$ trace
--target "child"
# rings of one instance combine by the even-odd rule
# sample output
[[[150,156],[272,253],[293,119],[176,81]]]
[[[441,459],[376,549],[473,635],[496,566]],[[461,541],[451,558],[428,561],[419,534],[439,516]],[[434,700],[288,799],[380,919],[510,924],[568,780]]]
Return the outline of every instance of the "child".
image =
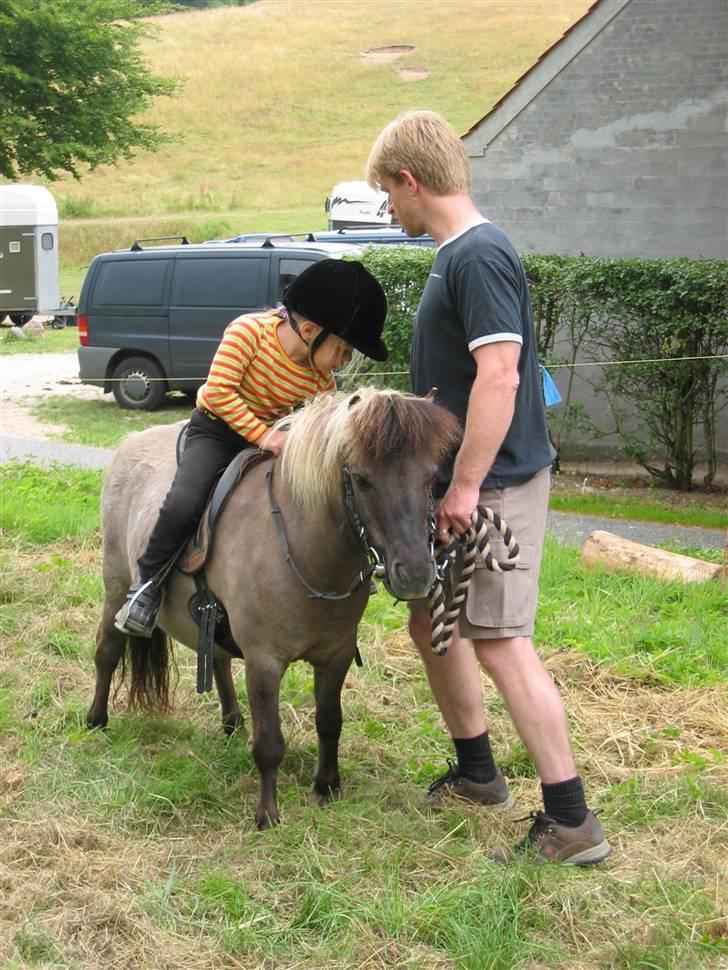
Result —
[[[279,308],[240,316],[227,327],[211,365],[207,381],[199,390],[179,467],[139,564],[139,581],[130,587],[126,602],[116,615],[115,626],[123,633],[150,638],[158,620],[166,568],[197,526],[215,478],[241,450],[256,446],[279,455],[286,433],[270,427],[297,405],[322,392],[335,390],[333,371],[350,360],[354,349],[379,362],[387,359],[387,350],[381,338],[387,310],[384,289],[360,262],[326,259],[311,264],[289,284]]]

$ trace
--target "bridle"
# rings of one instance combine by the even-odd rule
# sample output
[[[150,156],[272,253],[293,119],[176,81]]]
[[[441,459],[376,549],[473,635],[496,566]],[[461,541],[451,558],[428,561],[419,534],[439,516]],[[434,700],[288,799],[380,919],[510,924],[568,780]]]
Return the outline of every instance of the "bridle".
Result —
[[[357,507],[350,472],[345,465],[342,469],[342,489],[347,521],[355,537],[359,542],[367,556],[368,565],[356,575],[345,592],[322,591],[317,589],[307,581],[293,559],[288,545],[282,511],[274,501],[272,489],[274,466],[267,472],[268,491],[270,508],[276,528],[277,536],[285,559],[296,577],[308,592],[309,598],[330,601],[338,601],[350,597],[374,576],[382,578],[386,576],[386,565],[384,557],[374,545]]]

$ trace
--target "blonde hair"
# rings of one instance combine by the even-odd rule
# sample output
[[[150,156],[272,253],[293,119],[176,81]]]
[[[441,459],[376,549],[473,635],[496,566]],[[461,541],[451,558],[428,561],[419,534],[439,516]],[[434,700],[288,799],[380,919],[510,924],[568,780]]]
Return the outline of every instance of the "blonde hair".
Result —
[[[384,128],[371,149],[367,165],[367,182],[374,188],[378,188],[383,178],[388,177],[401,181],[400,170],[407,169],[421,182],[439,196],[457,193],[469,193],[471,182],[470,162],[461,140],[450,124],[437,113],[430,111],[411,111],[400,116]]]
[[[458,420],[431,400],[393,390],[363,387],[352,393],[328,393],[317,396],[292,415],[282,419],[274,427],[288,427],[288,434],[281,455],[282,476],[289,486],[294,499],[305,508],[312,508],[341,494],[342,463],[372,466],[385,466],[408,455],[415,456],[426,466],[437,467],[460,443],[461,431]]]

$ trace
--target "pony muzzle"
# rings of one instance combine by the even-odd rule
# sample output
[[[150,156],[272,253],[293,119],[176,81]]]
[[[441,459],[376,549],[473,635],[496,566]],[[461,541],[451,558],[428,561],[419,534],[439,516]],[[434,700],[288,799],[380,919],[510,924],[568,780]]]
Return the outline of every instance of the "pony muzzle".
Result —
[[[403,600],[412,600],[426,598],[435,583],[436,577],[436,566],[433,559],[416,562],[408,562],[401,560],[393,559],[387,570],[386,584],[390,593],[398,599]]]

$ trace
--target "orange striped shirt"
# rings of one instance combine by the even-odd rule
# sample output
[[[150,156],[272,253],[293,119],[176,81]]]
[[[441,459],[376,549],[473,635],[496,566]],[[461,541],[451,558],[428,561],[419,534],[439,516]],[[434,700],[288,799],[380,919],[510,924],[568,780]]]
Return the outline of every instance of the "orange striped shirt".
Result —
[[[228,325],[211,365],[206,383],[197,392],[197,406],[222,420],[251,443],[259,441],[276,421],[290,412],[294,406],[320,393],[336,390],[333,374],[324,374],[293,362],[282,349],[276,329],[285,317],[278,309],[261,313],[240,316]]]

